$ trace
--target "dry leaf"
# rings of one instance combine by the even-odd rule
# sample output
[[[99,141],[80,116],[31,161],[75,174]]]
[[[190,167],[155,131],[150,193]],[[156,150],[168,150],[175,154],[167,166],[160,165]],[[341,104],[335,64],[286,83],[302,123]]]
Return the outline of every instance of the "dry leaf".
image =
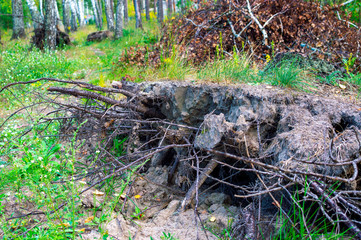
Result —
[[[342,89],[346,89],[346,86],[342,84],[339,84],[339,87]]]
[[[84,220],[84,223],[88,223],[92,221],[94,218],[94,216],[91,216],[87,218]]]
[[[210,217],[209,221],[212,222],[214,222],[216,219],[217,218],[213,216],[211,217]]]

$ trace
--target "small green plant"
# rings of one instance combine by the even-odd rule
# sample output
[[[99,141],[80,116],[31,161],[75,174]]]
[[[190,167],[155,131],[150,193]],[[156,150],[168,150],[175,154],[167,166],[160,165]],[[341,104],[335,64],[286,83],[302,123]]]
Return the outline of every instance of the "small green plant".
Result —
[[[162,232],[163,235],[161,236],[160,237],[161,240],[177,240],[179,239],[175,238],[173,234],[169,233]]]

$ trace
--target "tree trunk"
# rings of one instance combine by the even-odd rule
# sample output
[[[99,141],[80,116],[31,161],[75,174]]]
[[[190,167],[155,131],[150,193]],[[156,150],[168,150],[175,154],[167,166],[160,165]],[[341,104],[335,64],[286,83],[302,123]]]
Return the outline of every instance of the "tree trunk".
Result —
[[[112,11],[111,4],[110,0],[104,0],[105,8],[107,23],[107,27],[109,31],[114,31],[114,21],[113,16],[114,16]]]
[[[102,7],[101,0],[95,0],[97,8],[98,17],[99,19],[100,29],[104,28],[103,27],[103,16]]]
[[[138,0],[133,0],[135,11],[136,24],[136,28],[142,28],[142,24],[141,17],[138,5],[138,1],[137,3]]]
[[[163,0],[158,0],[157,4],[158,6],[158,16],[157,14],[158,18],[158,22],[162,23],[164,18],[163,5]]]
[[[154,3],[154,9],[153,7],[154,12],[154,15],[157,16],[157,0],[154,0],[153,5]]]
[[[96,2],[96,0],[91,0],[93,12],[95,22],[98,29],[102,29],[101,28],[98,12]]]
[[[75,0],[68,0],[70,1],[71,17],[71,31],[76,31],[78,27],[77,22],[77,12]]]
[[[70,0],[63,0],[63,22],[65,30],[67,33],[70,32],[71,26],[71,13]]]
[[[150,19],[150,10],[149,12],[150,7],[149,4],[150,6],[149,0],[145,0],[145,5],[146,19],[147,20],[149,21]]]
[[[44,19],[43,6],[43,0],[39,0],[40,9],[40,13],[43,20]]]
[[[45,1],[45,42],[47,47],[51,50],[55,50],[56,46],[56,37],[57,31],[56,26],[57,22],[56,9],[56,5],[55,7],[56,1],[54,0],[49,0]]]
[[[12,39],[25,38],[26,36],[24,28],[23,10],[22,1],[20,0],[12,0],[12,7],[13,27],[13,32],[11,40]]]
[[[57,4],[56,0],[55,1],[55,6],[54,4],[55,8],[56,18],[57,22],[56,25],[59,30],[64,31],[64,26],[61,20]]]
[[[39,12],[34,0],[26,0],[27,4],[29,8],[33,23],[34,29],[40,29],[42,26],[44,22],[43,23],[43,19]]]
[[[121,38],[122,36],[123,25],[122,18],[122,8],[123,0],[119,0],[117,1],[116,12],[116,22],[114,38],[117,39]]]
[[[84,12],[84,0],[78,0],[77,4],[78,10],[78,14],[79,26],[81,27],[85,25]]]
[[[128,23],[129,18],[128,13],[128,2],[127,0],[123,0],[124,14],[124,27],[126,27]]]
[[[143,0],[136,0],[138,1],[139,10],[140,16],[143,12]]]
[[[167,16],[169,20],[172,14],[172,6],[173,8],[172,4],[172,0],[167,0],[167,5],[168,3],[167,8]]]

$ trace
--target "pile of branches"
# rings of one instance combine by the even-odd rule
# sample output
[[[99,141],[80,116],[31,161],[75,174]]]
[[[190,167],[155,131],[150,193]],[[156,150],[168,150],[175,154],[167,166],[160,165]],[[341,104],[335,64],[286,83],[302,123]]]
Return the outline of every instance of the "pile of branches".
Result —
[[[137,165],[141,165],[158,155],[171,149],[175,149],[182,154],[177,157],[171,167],[168,178],[169,184],[174,178],[173,174],[182,166],[189,171],[187,176],[192,185],[184,190],[168,185],[157,184],[150,179],[146,181],[162,186],[171,192],[184,195],[183,210],[195,199],[198,205],[198,192],[203,183],[208,179],[214,180],[219,184],[224,184],[237,190],[236,198],[253,200],[256,204],[261,196],[269,196],[279,212],[287,218],[297,230],[298,224],[293,222],[288,212],[284,209],[280,199],[276,194],[281,191],[285,196],[296,208],[300,208],[299,214],[305,214],[300,202],[304,201],[318,203],[317,214],[312,216],[325,216],[330,223],[344,225],[350,232],[354,236],[361,240],[360,220],[361,215],[360,190],[350,190],[349,184],[354,183],[358,174],[358,165],[361,161],[361,157],[341,162],[333,154],[333,141],[341,137],[342,133],[334,136],[329,149],[322,155],[329,156],[330,152],[334,163],[311,162],[306,159],[297,160],[311,165],[323,165],[329,167],[343,167],[348,170],[352,165],[353,172],[349,178],[345,172],[343,177],[327,174],[323,174],[286,168],[270,164],[266,160],[273,156],[250,155],[245,141],[245,146],[231,145],[235,138],[234,132],[226,134],[223,141],[212,148],[196,147],[195,140],[202,131],[202,126],[189,126],[177,123],[165,118],[160,109],[161,104],[167,100],[161,98],[155,99],[140,90],[138,85],[124,81],[114,83],[112,88],[99,87],[88,83],[57,79],[44,78],[26,82],[19,82],[10,84],[1,89],[0,93],[14,85],[35,83],[43,81],[59,83],[71,85],[66,87],[51,86],[47,88],[50,96],[40,92],[36,92],[40,104],[46,102],[52,104],[54,110],[40,118],[39,122],[48,122],[59,121],[62,127],[61,134],[73,136],[74,131],[78,132],[77,138],[85,141],[85,145],[96,146],[89,149],[90,153],[89,163],[98,167],[73,178],[80,180],[86,178],[90,186],[79,194],[110,179],[124,175],[125,171]],[[257,235],[256,222],[261,220],[255,216],[261,216],[261,205],[258,210],[254,208],[250,213],[244,213],[252,216],[250,221],[243,225],[244,238],[255,239],[249,237]],[[251,182],[247,185],[235,185],[230,179],[233,175],[241,173],[245,174],[253,173],[258,181],[257,185]],[[110,150],[113,145],[114,139],[126,139],[124,145],[125,153],[121,156],[114,155]],[[223,178],[212,175],[213,170],[219,165],[230,170],[232,174]],[[258,132],[258,139],[260,146],[265,139],[260,139],[259,126],[263,123],[257,122],[255,126]],[[300,189],[298,195],[300,199],[291,198],[296,189]],[[355,130],[356,139],[359,139],[359,130]],[[311,235],[310,231],[307,227],[306,234]],[[75,99],[63,101],[69,97]],[[101,151],[95,155],[95,150]],[[361,145],[359,140],[359,150]]]
[[[349,59],[354,60],[354,69],[348,70],[361,71],[358,67],[361,62],[360,48],[361,38],[360,28],[346,19],[341,19],[341,15],[344,16],[339,7],[321,6],[318,2],[310,1],[282,0],[278,1],[264,0],[241,0],[237,1],[217,1],[217,3],[209,2],[202,4],[200,8],[191,10],[187,14],[169,22],[163,28],[163,37],[155,50],[159,59],[159,54],[167,55],[172,52],[172,47],[176,46],[179,52],[184,54],[185,59],[193,63],[201,63],[217,57],[231,56],[234,51],[248,53],[257,60],[265,62],[267,55],[272,57],[279,53],[294,52],[331,62],[340,68],[344,66],[343,61]],[[143,58],[139,61],[129,52],[121,57],[119,61],[125,63],[147,64]],[[138,49],[133,49],[132,53],[138,52],[146,57],[151,51],[143,47]],[[150,63],[154,59],[149,59]],[[162,51],[158,49],[167,49]]]

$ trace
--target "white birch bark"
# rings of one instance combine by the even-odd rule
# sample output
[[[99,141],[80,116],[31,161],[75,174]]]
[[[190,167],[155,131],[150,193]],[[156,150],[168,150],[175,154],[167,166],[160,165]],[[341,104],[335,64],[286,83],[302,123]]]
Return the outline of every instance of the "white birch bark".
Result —
[[[64,28],[64,26],[60,17],[60,16],[56,0],[55,1],[55,5],[54,3],[56,18],[57,22],[56,25],[59,30],[64,31],[65,31]]]
[[[66,32],[69,32],[71,28],[71,13],[70,0],[63,0],[63,21],[64,27]]]
[[[71,16],[71,29],[72,31],[76,31],[78,27],[77,22],[77,12],[75,0],[70,0],[70,4]]]
[[[29,8],[33,23],[34,29],[40,29],[42,26],[44,22],[43,18],[38,10],[37,6],[36,5],[34,0],[26,0],[27,4]]]
[[[135,11],[136,24],[136,28],[142,28],[142,24],[141,17],[137,0],[133,0],[134,7]]]
[[[107,22],[107,27],[109,31],[114,31],[114,17],[113,19],[114,14],[113,14],[110,0],[104,0],[105,10]]]
[[[117,1],[116,12],[116,20],[115,31],[114,38],[117,39],[121,38],[123,34],[122,35],[123,27],[122,14],[122,10],[123,0],[119,0]]]
[[[96,0],[91,0],[92,5],[93,13],[97,28],[100,29],[101,29],[101,26],[98,13],[96,2]]]
[[[79,5],[77,5],[78,9],[79,21],[79,26],[81,27],[85,25],[84,12],[84,0],[78,0],[77,4]]]
[[[12,39],[25,38],[26,36],[24,28],[23,9],[21,0],[12,0],[12,9],[13,27],[13,32],[11,40]]]
[[[39,0],[40,10],[41,17],[44,19],[43,6],[43,0]]]
[[[56,9],[56,1],[54,0],[47,0],[45,3],[45,46],[51,50],[54,50],[56,47],[56,37],[57,31],[56,26],[57,22]]]

